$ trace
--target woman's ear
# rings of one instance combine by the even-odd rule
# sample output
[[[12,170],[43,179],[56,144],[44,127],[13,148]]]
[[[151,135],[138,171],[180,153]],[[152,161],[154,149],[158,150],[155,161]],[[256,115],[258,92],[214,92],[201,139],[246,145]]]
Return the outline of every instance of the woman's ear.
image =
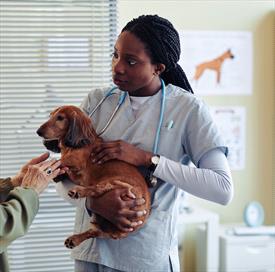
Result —
[[[166,68],[166,66],[165,65],[161,63],[157,63],[155,66],[155,68],[154,75],[158,75],[158,76],[164,72]]]

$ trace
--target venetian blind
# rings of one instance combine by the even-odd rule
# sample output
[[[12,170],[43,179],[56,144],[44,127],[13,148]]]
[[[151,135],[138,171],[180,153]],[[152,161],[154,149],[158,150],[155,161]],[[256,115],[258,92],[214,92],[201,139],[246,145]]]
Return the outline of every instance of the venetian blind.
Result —
[[[59,105],[68,104],[79,105],[82,100],[93,87],[111,85],[111,75],[110,58],[117,33],[117,11],[116,0],[61,0],[57,1],[51,0],[40,1],[36,0],[0,1],[0,25],[1,29],[0,50],[0,171],[1,177],[12,176],[30,159],[45,151],[41,140],[36,134],[36,130],[47,118],[50,112]],[[10,268],[12,272],[73,271],[73,263],[69,256],[70,251],[63,246],[64,239],[73,232],[74,208],[61,199],[56,193],[52,183],[47,190],[41,195],[40,209],[27,235],[13,242],[9,249]]]

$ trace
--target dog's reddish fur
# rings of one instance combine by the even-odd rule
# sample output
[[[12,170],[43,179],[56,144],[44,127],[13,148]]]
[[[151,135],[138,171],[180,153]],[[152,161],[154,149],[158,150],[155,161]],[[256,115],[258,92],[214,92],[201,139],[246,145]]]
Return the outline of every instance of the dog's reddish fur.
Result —
[[[111,160],[100,165],[91,163],[90,155],[93,149],[102,139],[98,136],[93,128],[89,117],[77,107],[73,106],[61,106],[51,113],[50,119],[46,122],[38,129],[37,133],[45,139],[58,139],[59,145],[61,152],[61,160],[63,165],[69,167],[68,175],[71,180],[78,185],[69,192],[69,196],[73,198],[86,197],[98,197],[111,190],[118,188],[126,188],[135,194],[136,198],[145,198],[145,204],[139,207],[148,211],[142,218],[138,218],[144,222],[135,229],[142,226],[148,217],[150,209],[150,196],[146,182],[135,166],[119,160]],[[91,223],[91,228],[86,232],[74,235],[70,237],[65,241],[65,245],[70,248],[75,247],[88,238],[97,237],[118,239],[126,237],[129,233],[120,230],[108,221],[96,214]]]

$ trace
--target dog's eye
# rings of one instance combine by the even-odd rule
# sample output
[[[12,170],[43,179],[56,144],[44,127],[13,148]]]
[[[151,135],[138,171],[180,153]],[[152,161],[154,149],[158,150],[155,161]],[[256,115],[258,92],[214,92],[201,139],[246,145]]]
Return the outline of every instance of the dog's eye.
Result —
[[[60,121],[64,120],[64,117],[60,115],[58,115],[57,118],[58,121]]]

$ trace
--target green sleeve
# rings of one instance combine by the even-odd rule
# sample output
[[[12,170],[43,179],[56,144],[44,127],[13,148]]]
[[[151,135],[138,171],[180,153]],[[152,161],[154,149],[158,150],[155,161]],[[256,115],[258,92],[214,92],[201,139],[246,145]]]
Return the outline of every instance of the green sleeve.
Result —
[[[7,246],[14,240],[19,237],[24,235],[28,230],[29,227],[38,211],[39,205],[39,200],[38,195],[33,189],[29,189],[18,187],[8,193],[6,200],[0,204],[0,253],[6,250]]]

